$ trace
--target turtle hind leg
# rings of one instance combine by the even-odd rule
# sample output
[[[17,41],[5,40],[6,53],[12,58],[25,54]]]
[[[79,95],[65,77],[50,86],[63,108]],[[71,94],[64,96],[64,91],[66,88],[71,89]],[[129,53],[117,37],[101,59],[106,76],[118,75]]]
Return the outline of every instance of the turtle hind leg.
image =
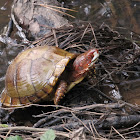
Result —
[[[59,84],[57,89],[55,93],[54,102],[55,105],[58,105],[61,99],[64,97],[66,92],[67,92],[67,82],[66,82],[62,80],[61,82],[60,80],[60,84]]]

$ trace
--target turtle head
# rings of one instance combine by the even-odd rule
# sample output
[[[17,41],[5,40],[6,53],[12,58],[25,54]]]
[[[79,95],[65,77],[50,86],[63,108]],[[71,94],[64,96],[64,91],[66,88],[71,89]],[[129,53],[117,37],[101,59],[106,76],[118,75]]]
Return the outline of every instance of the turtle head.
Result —
[[[77,80],[77,79],[85,77],[87,72],[92,68],[93,68],[95,63],[99,56],[99,53],[97,49],[91,49],[87,51],[86,52],[79,55],[75,60],[73,64],[73,78]]]
[[[82,81],[87,74],[89,70],[93,68],[96,61],[99,56],[98,50],[96,49],[92,49],[90,50],[89,50],[84,53],[83,53],[76,57],[76,58],[73,63],[72,73],[70,75],[70,83],[67,89],[68,92],[71,89],[77,84]]]

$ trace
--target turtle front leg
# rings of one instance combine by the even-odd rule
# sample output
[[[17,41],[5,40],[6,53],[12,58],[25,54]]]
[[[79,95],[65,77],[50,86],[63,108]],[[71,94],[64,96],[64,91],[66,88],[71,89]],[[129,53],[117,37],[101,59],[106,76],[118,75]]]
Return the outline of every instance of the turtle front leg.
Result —
[[[63,97],[64,97],[66,92],[67,92],[67,82],[62,80],[61,82],[60,80],[60,84],[59,84],[57,89],[55,93],[54,102],[55,105],[59,105],[58,104]]]

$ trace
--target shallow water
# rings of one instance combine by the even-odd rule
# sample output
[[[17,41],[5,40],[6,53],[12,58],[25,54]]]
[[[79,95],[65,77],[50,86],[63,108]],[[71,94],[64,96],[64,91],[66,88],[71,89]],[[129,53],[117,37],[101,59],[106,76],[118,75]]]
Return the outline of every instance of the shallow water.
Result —
[[[12,0],[0,0],[0,30],[3,29],[4,26],[7,25],[8,21],[9,23],[10,16],[10,12],[11,8]]]
[[[15,58],[15,57],[18,53],[20,49],[21,48],[16,47],[18,46],[14,46],[8,45],[7,47],[4,43],[0,42],[0,93],[3,90],[4,86],[4,79],[7,68],[12,59]],[[11,10],[12,0],[0,0],[0,35],[4,33],[6,27],[10,19],[10,14]]]
[[[74,1],[68,0],[69,2],[68,4],[70,9],[71,8],[74,9],[78,11],[77,13],[72,13],[70,14],[74,14],[76,18],[76,20],[81,20],[94,22],[92,23],[100,25],[104,23],[108,24],[111,27],[115,29],[121,29],[122,32],[125,33],[122,29],[125,28],[130,31],[133,31],[137,33],[140,33],[140,1],[136,0],[120,0],[122,1],[114,0],[72,0]],[[67,1],[66,2],[67,4]]]
[[[123,0],[119,1],[115,0],[64,0],[66,1],[60,0],[64,6],[73,9],[75,9],[77,12],[70,13],[76,17],[76,20],[80,20],[89,21],[99,25],[105,23],[109,24],[112,28],[127,28],[127,30],[133,31],[137,33],[140,33],[140,1],[136,0]],[[8,23],[10,16],[10,12],[11,8],[12,0],[1,0],[0,3],[0,30]]]
[[[138,34],[140,34],[140,1],[136,0],[123,0],[119,1],[115,0],[74,0],[67,0],[63,2],[62,0],[61,0],[62,4],[66,7],[77,10],[79,12],[69,12],[77,18],[75,19],[69,19],[72,21],[77,21],[81,20],[93,22],[91,23],[99,25],[105,23],[109,25],[114,29],[119,31],[126,36],[131,36],[132,34],[131,30],[132,31]],[[0,92],[1,92],[4,86],[4,77],[7,67],[9,63],[18,53],[20,49],[14,46],[6,46],[2,43],[0,43]],[[12,1],[8,0],[0,0],[0,34],[1,34],[4,28],[8,23],[10,18],[10,13]],[[136,93],[140,94],[138,93],[140,92],[139,85],[139,80],[136,84],[135,82],[134,85],[138,85],[137,88],[133,88],[133,94],[135,89],[136,89]],[[124,92],[125,96],[127,96],[128,92]],[[132,89],[131,92],[129,92],[131,96],[132,94]]]

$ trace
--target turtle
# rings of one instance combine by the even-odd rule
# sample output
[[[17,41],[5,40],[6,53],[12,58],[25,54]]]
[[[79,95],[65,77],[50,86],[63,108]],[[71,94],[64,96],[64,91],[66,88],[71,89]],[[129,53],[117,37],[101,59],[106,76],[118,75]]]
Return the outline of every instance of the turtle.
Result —
[[[5,78],[5,87],[1,95],[1,102],[4,107],[20,107],[26,105],[37,103],[41,102],[42,100],[47,101],[54,101],[54,104],[57,105],[59,104],[61,99],[65,96],[65,94],[77,84],[82,81],[87,74],[90,69],[94,67],[94,64],[99,56],[99,52],[95,47],[81,54],[71,53],[62,49],[58,47],[44,45],[46,46],[39,46],[32,48],[27,49],[18,54],[16,58],[12,61],[7,70]]]

